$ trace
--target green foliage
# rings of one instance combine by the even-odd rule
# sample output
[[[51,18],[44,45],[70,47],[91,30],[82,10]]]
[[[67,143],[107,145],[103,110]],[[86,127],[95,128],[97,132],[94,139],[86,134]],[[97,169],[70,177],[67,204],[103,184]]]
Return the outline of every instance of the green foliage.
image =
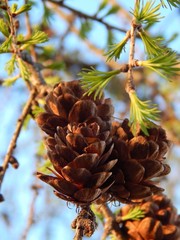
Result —
[[[18,57],[17,59],[18,65],[18,66],[20,70],[21,77],[25,80],[28,80],[30,76],[30,73],[26,64],[22,59]]]
[[[103,223],[104,219],[104,216],[100,213],[101,212],[97,210],[97,205],[93,204],[90,205],[92,206],[90,206],[92,211],[93,211],[96,216],[100,221],[101,222]]]
[[[112,14],[114,14],[118,12],[120,8],[119,5],[113,5],[107,12],[103,17],[103,18],[108,16]]]
[[[109,10],[108,8],[107,11],[103,16],[102,18],[101,16],[102,19],[110,15],[117,13],[119,11],[120,7],[119,5],[114,5],[110,7],[109,6]],[[96,15],[97,15],[108,6],[108,0],[106,0],[102,1],[103,2],[99,5]]]
[[[19,75],[12,77],[4,80],[4,81],[2,85],[8,87],[12,86],[17,80],[19,77]]]
[[[120,53],[121,55],[122,51],[124,48],[127,42],[129,37],[126,35],[123,40],[119,43],[117,44],[113,44],[112,47],[111,45],[109,50],[106,54],[105,52],[105,56],[107,56],[107,61],[109,61],[113,59],[114,57],[115,59],[115,61],[120,58]]]
[[[43,3],[44,10],[43,19],[43,23],[44,25],[48,25],[50,21],[50,20],[53,16],[54,15],[53,11],[48,8],[45,3],[44,1]]]
[[[10,52],[10,49],[12,41],[12,36],[8,36],[10,37],[8,38],[1,44],[0,49],[0,53],[5,53]]]
[[[110,30],[108,30],[107,44],[108,46],[113,45],[114,39],[114,35],[112,31]]]
[[[9,31],[8,23],[2,18],[0,18],[0,31],[4,36],[8,38],[10,34],[10,29]]]
[[[40,141],[40,143],[38,145],[36,155],[38,156],[42,156],[40,157],[44,156],[45,152],[45,146],[43,142],[44,141]]]
[[[168,44],[172,42],[176,39],[177,39],[177,38],[179,34],[176,32],[175,33],[171,35],[169,39],[166,39],[166,44]]]
[[[22,34],[18,34],[16,37],[17,42],[18,44],[24,41],[24,35]]]
[[[158,109],[156,104],[152,104],[151,101],[141,101],[137,96],[134,90],[129,93],[130,101],[131,99],[130,112],[130,120],[131,128],[133,135],[136,135],[140,129],[144,132],[145,135],[149,135],[147,129],[152,126],[152,122],[150,121],[158,121],[159,119],[159,115],[160,111]]]
[[[26,48],[30,45],[38,44],[43,43],[47,41],[48,41],[48,37],[47,34],[41,31],[36,30],[29,39],[20,40],[19,43],[20,44],[25,44],[21,46],[21,50],[22,50]]]
[[[46,58],[46,59],[49,58],[53,58],[54,56],[55,54],[56,56],[56,51],[54,47],[55,46],[50,45],[46,45],[41,48],[42,49],[42,53],[43,59]]]
[[[13,54],[10,60],[6,63],[5,70],[7,71],[8,75],[11,75],[15,70],[16,56],[17,55]]]
[[[162,77],[166,79],[168,79],[173,76],[177,75],[180,71],[180,67],[177,66],[180,62],[177,57],[177,55],[176,53],[172,51],[169,51],[165,53],[153,58],[149,59],[145,61],[141,61],[139,62],[140,64],[138,65],[146,67],[154,71],[160,75]]]
[[[17,11],[18,6],[15,2],[13,5],[12,3],[11,9],[11,13],[15,13],[16,9]]]
[[[35,117],[36,118],[39,114],[44,112],[44,108],[43,108],[39,106],[35,106],[35,104],[32,108],[32,113],[33,117]]]
[[[25,119],[23,123],[23,129],[26,130],[28,129],[28,124],[29,126],[30,121],[32,118],[30,114],[28,114]]]
[[[27,4],[30,4],[32,6],[37,6],[38,5],[36,0],[27,0]]]
[[[178,8],[180,4],[180,0],[166,0],[170,8],[172,8],[172,6]],[[164,0],[161,0],[161,3],[163,7],[167,7],[167,5],[166,5]]]
[[[144,2],[142,1],[138,1],[135,7],[133,12],[131,12],[134,16],[137,22],[142,23],[153,23],[157,22],[162,18],[159,12],[161,5],[162,4],[158,4],[158,5],[154,7],[154,5],[156,1],[147,1],[144,6]]]
[[[98,8],[97,13],[104,9],[108,4],[108,0],[103,0],[101,4],[100,4]]]
[[[81,21],[81,27],[79,33],[81,38],[83,39],[87,38],[88,33],[91,31],[92,27],[92,22],[88,20],[85,19]]]
[[[143,218],[144,218],[145,214],[143,210],[140,209],[140,206],[135,206],[134,208],[133,206],[125,216],[122,216],[122,221],[133,220],[139,220]]]
[[[142,29],[142,30],[138,32],[142,40],[145,47],[145,49],[148,55],[148,57],[157,56],[161,54],[166,50],[163,45],[162,43],[163,39],[164,38],[160,38],[158,37],[154,38],[152,37],[148,34]]]
[[[26,12],[30,10],[31,10],[32,5],[30,4],[25,4],[18,9],[17,8],[17,4],[13,4],[13,6],[14,6],[11,10],[13,14],[14,16],[15,14],[15,16],[20,14],[24,12]]]
[[[110,240],[117,240],[117,237],[115,235],[111,234],[109,234]]]
[[[47,84],[53,86],[58,83],[59,83],[61,79],[60,78],[60,77],[56,75],[54,76],[49,76],[44,78],[44,79],[46,83]]]
[[[82,72],[78,74],[81,76],[81,81],[82,89],[83,87],[86,91],[86,93],[84,94],[90,95],[94,93],[94,98],[95,100],[98,96],[99,98],[102,96],[103,90],[112,78],[121,72],[120,70],[117,70],[106,72],[99,71],[91,67],[91,69],[85,69],[87,68],[82,69]]]
[[[49,174],[53,172],[49,170],[51,169],[49,168],[53,168],[53,166],[50,160],[49,159],[45,161],[43,165],[38,168],[38,171],[44,174]]]
[[[45,68],[51,69],[54,70],[61,70],[65,68],[65,63],[62,61],[57,61],[55,62],[54,62],[51,64],[45,66]]]

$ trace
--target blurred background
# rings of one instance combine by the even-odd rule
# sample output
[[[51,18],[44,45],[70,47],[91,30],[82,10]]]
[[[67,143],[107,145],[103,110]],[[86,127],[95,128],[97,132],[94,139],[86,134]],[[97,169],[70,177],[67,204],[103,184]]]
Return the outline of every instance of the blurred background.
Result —
[[[56,1],[24,1],[32,3],[32,8],[29,13],[20,15],[18,33],[26,34],[28,30],[28,19],[32,28],[37,28],[46,32],[49,37],[49,42],[35,46],[33,50],[38,62],[44,65],[42,73],[46,83],[52,86],[57,82],[63,80],[67,81],[78,78],[78,74],[83,67],[93,66],[102,71],[117,69],[119,63],[126,63],[128,59],[128,47],[126,48],[120,61],[107,63],[104,54],[110,44],[119,42],[129,29],[132,16],[130,12],[134,5],[134,1],[109,0],[107,6],[97,14],[98,9],[102,1],[98,0],[66,0],[59,6]],[[42,144],[43,134],[37,126],[34,120],[28,117],[19,137],[14,154],[20,165],[18,169],[8,168],[4,179],[1,191],[6,200],[0,204],[0,240],[37,240],[41,239],[45,240],[64,239],[69,240],[73,238],[74,233],[70,226],[77,214],[75,205],[65,203],[54,195],[51,188],[36,178],[35,174],[43,165],[45,152]],[[139,97],[145,100],[149,99],[158,104],[161,114],[161,126],[166,129],[168,137],[173,143],[167,157],[168,162],[172,169],[171,173],[159,184],[165,188],[166,193],[180,213],[180,180],[179,176],[180,166],[180,77],[175,77],[168,81],[149,71],[136,70],[134,74],[136,87]],[[0,136],[0,162],[3,162],[8,146],[13,134],[17,120],[28,97],[29,93],[23,80],[19,78],[11,87],[2,85],[9,77],[4,69],[6,63],[10,58],[11,54],[0,54],[0,109],[1,113]],[[180,54],[180,8],[162,8],[161,12],[164,18],[154,26],[147,26],[147,30],[154,36],[160,36],[166,38],[168,46]],[[129,115],[129,99],[124,89],[127,75],[123,74],[112,80],[106,89],[105,95],[112,98],[115,109],[114,117],[121,120]],[[136,59],[146,59],[145,51],[141,41],[137,38],[136,45]],[[92,239],[99,239],[102,233],[102,226],[100,222],[98,228]],[[10,5],[15,2],[20,6],[25,2],[20,0],[18,1],[9,1]],[[111,14],[107,14],[113,5],[116,10]],[[4,40],[0,33],[0,43]],[[52,65],[51,69],[45,67]]]

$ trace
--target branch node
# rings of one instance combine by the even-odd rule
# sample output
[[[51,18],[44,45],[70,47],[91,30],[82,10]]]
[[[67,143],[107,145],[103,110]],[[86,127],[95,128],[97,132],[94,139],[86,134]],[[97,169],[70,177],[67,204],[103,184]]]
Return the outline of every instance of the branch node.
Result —
[[[122,64],[120,68],[121,72],[128,72],[129,70],[129,64]]]

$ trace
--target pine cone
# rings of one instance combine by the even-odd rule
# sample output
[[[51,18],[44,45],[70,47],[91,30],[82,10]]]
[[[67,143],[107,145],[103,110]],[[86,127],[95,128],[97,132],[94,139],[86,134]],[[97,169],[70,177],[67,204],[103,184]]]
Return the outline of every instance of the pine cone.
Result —
[[[66,127],[70,123],[81,123],[85,122],[90,123],[97,122],[101,127],[101,131],[110,130],[111,126],[111,119],[114,109],[111,103],[110,99],[106,99],[102,98],[95,101],[93,100],[93,96],[83,96],[84,92],[79,83],[79,81],[75,81],[68,82],[62,82],[54,87],[53,91],[50,92],[47,97],[46,102],[45,108],[46,112],[39,115],[36,120],[41,129],[49,135],[53,137],[56,132],[58,126],[62,127]]]
[[[113,183],[114,180],[109,177],[113,174],[111,170],[118,160],[109,158],[113,148],[112,138],[110,134],[111,126],[111,117],[113,113],[113,108],[109,99],[102,98],[97,101],[93,101],[93,96],[87,97],[83,96],[83,91],[78,81],[71,81],[73,82],[62,83],[58,84],[48,96],[46,102],[46,113],[43,113],[38,116],[37,121],[42,130],[46,132],[50,136],[46,139],[46,143],[49,158],[55,170],[51,170],[56,176],[48,176],[38,172],[38,177],[55,188],[55,194],[62,199],[78,204],[88,204],[100,198],[110,187]]]
[[[128,125],[128,121],[126,118],[121,124],[117,123],[113,123],[114,128],[113,132],[113,136],[114,147],[113,152],[111,157],[119,160],[118,162],[113,170],[113,176],[115,176],[115,182],[110,189],[111,194],[115,200],[124,201],[129,201],[137,199],[141,199],[149,196],[155,193],[163,191],[163,189],[156,186],[151,178],[164,176],[170,172],[170,167],[164,163],[165,155],[167,151],[169,146],[169,142],[166,137],[165,131],[160,127],[154,127],[149,129],[149,136],[145,136],[141,131],[137,136],[134,137]]]
[[[156,240],[177,240],[180,235],[180,227],[178,224],[178,218],[180,217],[177,213],[176,208],[172,204],[170,200],[164,195],[155,195],[145,200],[141,203],[140,208],[145,213],[145,217],[143,219],[134,221],[130,219],[122,224],[122,229],[127,236],[127,240],[151,240],[149,239]],[[125,216],[133,206],[131,205],[127,205],[121,209],[121,216]]]

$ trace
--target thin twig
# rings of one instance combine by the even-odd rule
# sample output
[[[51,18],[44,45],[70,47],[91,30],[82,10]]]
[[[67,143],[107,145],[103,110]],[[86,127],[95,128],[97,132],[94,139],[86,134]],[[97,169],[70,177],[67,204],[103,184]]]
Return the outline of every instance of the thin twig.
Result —
[[[80,224],[77,224],[75,235],[73,239],[74,240],[82,240],[83,234],[83,230],[80,226]]]
[[[122,240],[123,238],[119,225],[116,221],[115,217],[111,210],[110,209],[107,205],[108,204],[101,204],[100,208],[99,206],[99,211],[101,212],[105,219],[104,231],[103,235],[101,239],[104,240],[108,237],[110,233],[111,234],[118,240]]]
[[[34,58],[34,61],[29,61],[30,57],[28,57],[28,61],[27,64],[31,74],[30,75],[30,79],[26,81],[25,80],[28,89],[30,90],[34,88],[34,86],[38,89],[40,85],[44,84],[44,80],[38,68],[37,70],[36,67],[37,63],[36,65],[37,56],[33,46],[31,46],[31,56],[35,57]],[[13,15],[8,4],[8,0],[5,0],[6,7],[7,9],[7,13],[9,17],[10,21],[10,28],[12,39],[12,45],[13,51],[12,51],[17,57],[22,59],[23,60],[27,61],[27,53],[25,52],[21,52],[21,51],[18,44],[17,45],[17,40],[16,31],[17,33],[16,24],[16,20]],[[29,16],[27,12],[26,15],[26,19],[25,17],[27,32],[27,34],[30,35],[32,34],[32,31],[29,19]],[[25,58],[26,55],[26,60]]]
[[[35,206],[35,202],[36,204],[37,197],[39,193],[40,186],[39,186],[35,184],[35,185],[32,186],[33,194],[32,200],[30,206],[28,217],[26,228],[25,228],[21,238],[21,240],[26,240],[30,229],[34,222]]]
[[[45,82],[42,76],[41,71],[42,70],[37,62],[37,54],[35,50],[35,46],[33,45],[31,45],[30,48],[30,55],[25,54],[23,55],[22,53],[22,57],[26,56],[24,57],[26,58],[22,60],[25,60],[27,64],[30,69],[31,74],[30,77],[30,81],[34,87],[35,85],[39,91],[39,87],[43,87],[42,84],[43,86]],[[32,29],[30,21],[29,13],[28,10],[25,14],[25,18],[27,33],[27,37],[31,36],[32,34]],[[25,0],[25,3],[28,3],[28,0]]]
[[[101,18],[100,18],[95,15],[94,16],[86,14],[71,7],[67,5],[62,1],[59,2],[51,0],[48,0],[48,2],[50,2],[62,7],[67,9],[74,13],[76,15],[82,18],[89,19],[96,21],[102,24],[108,29],[115,30],[126,33],[127,31],[124,29],[114,26],[111,25],[106,22]]]
[[[135,31],[136,26],[134,22],[134,20],[133,20],[131,25],[131,29],[130,34],[131,34],[130,41],[130,45],[129,62],[129,67],[128,78],[126,86],[126,90],[129,94],[132,90],[135,90],[135,88],[133,80],[133,65],[134,59],[135,45],[135,41],[136,29]]]
[[[98,48],[94,45],[87,39],[84,39],[83,43],[90,49],[90,51],[97,55],[99,58],[100,59],[106,63],[106,65],[107,65],[113,69],[118,69],[119,67],[119,63],[116,62],[112,60],[113,61],[106,62],[106,58],[107,59],[104,55],[104,51]],[[71,22],[72,15],[66,14],[59,8],[56,7],[56,4],[52,3],[49,3],[50,6],[53,11],[57,13],[60,17],[64,19],[68,22]],[[79,31],[73,24],[71,27],[71,31],[79,37],[80,35]]]
[[[12,37],[12,43],[13,53],[14,53],[20,57],[20,52],[19,47],[17,43],[16,34],[16,28],[15,19],[14,19],[9,6],[8,1],[9,0],[5,0],[5,4],[7,9],[7,13],[9,18],[10,24],[10,34]]]
[[[2,168],[0,175],[0,187],[1,189],[3,179],[5,175],[6,171],[8,167],[8,164],[15,148],[16,147],[16,143],[22,127],[25,119],[29,112],[31,108],[33,100],[34,100],[37,94],[37,91],[34,89],[33,89],[30,94],[30,96],[27,102],[24,107],[21,115],[17,122],[15,130],[11,140],[3,163]]]
[[[25,20],[27,32],[27,36],[29,36],[29,38],[32,34],[32,29],[29,16],[29,12],[27,11],[25,14]],[[33,56],[35,63],[37,60],[37,55],[35,49],[33,45],[31,45],[30,48],[31,56]],[[26,5],[28,2],[28,0],[25,0]]]
[[[43,70],[43,65],[39,63],[33,61],[32,57],[27,52],[23,52],[22,55],[22,59],[25,61],[28,68],[31,74],[30,73],[29,79],[33,89],[35,87],[38,91],[39,92],[41,88],[43,88],[45,84],[44,78],[43,77],[41,73],[42,68]]]
[[[140,26],[137,23],[135,18],[133,18],[131,23],[130,38],[130,44],[129,61],[129,68],[128,77],[126,85],[126,92],[129,93],[132,91],[135,91],[135,87],[133,79],[133,72],[134,62],[135,46],[136,33],[137,29]],[[135,0],[135,8],[138,1],[139,0]]]

